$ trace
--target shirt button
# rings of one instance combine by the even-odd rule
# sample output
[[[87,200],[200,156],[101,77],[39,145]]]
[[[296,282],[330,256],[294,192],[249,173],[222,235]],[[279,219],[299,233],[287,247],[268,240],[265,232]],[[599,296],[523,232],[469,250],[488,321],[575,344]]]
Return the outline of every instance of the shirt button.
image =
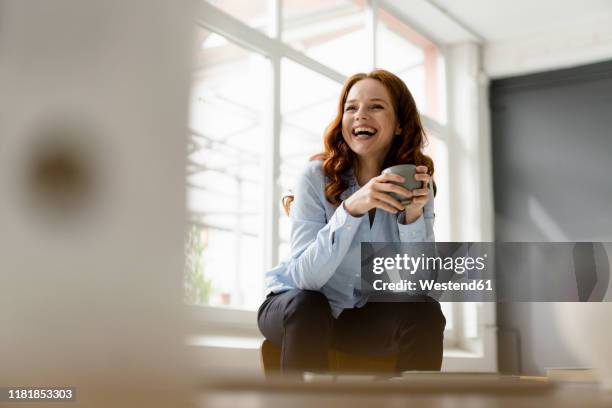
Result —
[[[347,227],[348,230],[352,229],[352,227],[353,226],[349,225]]]

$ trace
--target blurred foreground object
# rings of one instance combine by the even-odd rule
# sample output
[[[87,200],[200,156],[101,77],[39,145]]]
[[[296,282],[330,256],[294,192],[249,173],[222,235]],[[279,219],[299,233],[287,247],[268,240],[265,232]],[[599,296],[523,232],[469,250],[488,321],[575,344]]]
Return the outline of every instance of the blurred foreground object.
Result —
[[[132,404],[140,399],[136,390],[166,393],[158,402],[177,394],[183,397],[189,376],[183,344],[182,283],[185,222],[185,159],[192,26],[192,1],[179,2],[159,0],[103,1],[59,0],[51,2],[0,0],[0,337],[0,386],[76,387],[77,402],[89,402],[96,394],[121,404],[120,395],[130,396]]]

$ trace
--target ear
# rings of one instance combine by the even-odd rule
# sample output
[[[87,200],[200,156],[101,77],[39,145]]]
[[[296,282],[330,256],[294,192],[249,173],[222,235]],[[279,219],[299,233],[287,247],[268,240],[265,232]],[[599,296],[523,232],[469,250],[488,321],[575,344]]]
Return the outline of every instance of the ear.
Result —
[[[397,124],[394,132],[394,135],[398,135],[401,134],[402,129],[401,128],[398,123],[398,126]]]

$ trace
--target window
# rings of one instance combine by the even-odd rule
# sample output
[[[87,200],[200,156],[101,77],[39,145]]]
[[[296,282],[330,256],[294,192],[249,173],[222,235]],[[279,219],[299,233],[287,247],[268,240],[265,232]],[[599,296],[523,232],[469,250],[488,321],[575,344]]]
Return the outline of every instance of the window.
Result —
[[[189,300],[198,304],[223,305],[253,309],[260,303],[263,284],[260,272],[263,268],[261,227],[262,223],[262,198],[260,194],[263,174],[261,161],[265,127],[263,111],[267,105],[269,90],[269,61],[264,57],[237,46],[218,34],[199,28],[197,34],[195,68],[193,72],[190,123],[191,136],[187,174],[188,186],[188,205],[193,227],[190,232],[194,237],[194,249],[201,252],[198,262],[199,272],[188,285],[201,285],[200,296]]]
[[[365,9],[365,0],[358,1],[352,0],[283,0],[283,28],[282,37],[283,41],[312,58],[347,76],[357,72],[369,71],[372,66],[372,57],[370,37],[366,28],[367,23]]]
[[[424,153],[432,157],[434,164],[434,180],[436,183],[437,191],[435,199],[435,233],[437,241],[451,241],[450,228],[451,230],[450,213],[449,176],[448,155],[448,144],[434,131],[426,127],[427,138],[429,143],[424,149]]]
[[[281,109],[282,121],[280,145],[280,190],[279,203],[282,196],[289,193],[297,176],[312,155],[322,150],[323,137],[324,131],[336,114],[337,106],[337,99],[341,88],[340,84],[322,75],[304,67],[284,57],[281,63]],[[289,254],[289,239],[290,227],[289,218],[281,211],[278,234],[280,239],[279,252],[279,259],[285,259]]]
[[[442,103],[440,98],[428,98],[429,88],[439,91],[445,89],[435,71],[441,58],[436,46],[380,7],[374,14],[366,1],[348,0],[281,0],[280,29],[275,38],[262,35],[259,28],[245,20],[248,15],[235,6],[235,1],[212,2],[227,14],[245,21],[244,27],[225,17],[225,26],[200,14],[197,42],[193,76],[190,126],[191,134],[188,175],[189,191],[188,204],[193,226],[191,233],[192,252],[201,255],[192,261],[191,303],[255,311],[264,297],[263,272],[289,256],[290,223],[280,206],[281,197],[290,192],[296,177],[311,155],[321,151],[323,134],[336,113],[341,86],[347,75],[373,69],[375,52],[378,59],[377,66],[393,71],[407,82],[422,110],[435,113]],[[447,155],[445,127],[429,115],[425,124],[433,124],[426,152],[432,155],[437,165],[436,174],[439,191],[436,201],[436,235],[444,240],[449,238],[447,175]],[[262,9],[262,21],[271,21],[271,10]],[[446,305],[447,316],[454,312]]]
[[[376,66],[384,68],[396,74],[406,83],[414,98],[420,112],[438,120],[443,123],[446,121],[445,107],[444,62],[436,45],[402,21],[383,9],[378,7],[377,11],[376,50]]]

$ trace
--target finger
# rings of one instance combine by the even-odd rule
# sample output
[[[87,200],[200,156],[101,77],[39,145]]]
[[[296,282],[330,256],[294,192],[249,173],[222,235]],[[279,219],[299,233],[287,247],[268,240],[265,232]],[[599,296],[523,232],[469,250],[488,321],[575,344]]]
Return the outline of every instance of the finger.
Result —
[[[427,188],[424,188],[420,189],[413,189],[412,192],[413,196],[427,196],[429,192],[429,189]]]
[[[382,182],[386,182],[393,181],[402,183],[406,180],[405,179],[404,177],[398,174],[397,174],[389,172],[388,173],[384,173],[376,177],[375,176],[376,181]]]
[[[400,211],[396,208],[390,205],[385,202],[377,200],[375,200],[374,205],[376,207],[388,212],[395,214]]]
[[[379,191],[392,192],[394,192],[401,195],[407,197],[405,198],[410,198],[413,196],[413,192],[410,190],[405,188],[405,187],[390,183],[377,183],[375,189]]]
[[[374,192],[373,194],[373,198],[377,200],[385,203],[399,211],[405,210],[404,209],[404,207],[400,202],[389,195],[385,193],[381,192]]]
[[[427,166],[420,165],[422,166],[416,166],[416,172],[419,173],[427,173],[428,169]]]
[[[417,196],[412,199],[412,204],[415,204],[419,206],[424,206],[427,202],[428,200],[428,196]]]
[[[415,180],[420,181],[422,181],[427,184],[429,181],[430,177],[428,174],[424,173],[419,173],[415,174]]]

